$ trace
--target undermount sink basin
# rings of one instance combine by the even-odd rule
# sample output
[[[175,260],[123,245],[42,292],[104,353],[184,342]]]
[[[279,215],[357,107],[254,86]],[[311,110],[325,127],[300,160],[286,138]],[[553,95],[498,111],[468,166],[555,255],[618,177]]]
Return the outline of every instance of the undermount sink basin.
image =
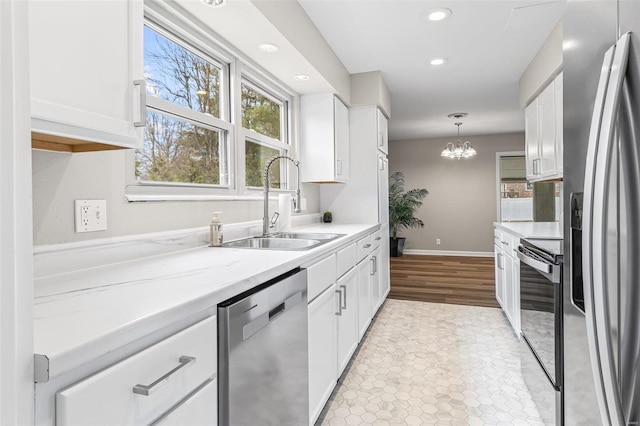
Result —
[[[345,234],[301,233],[280,233],[272,236],[264,237],[252,237],[223,243],[223,247],[236,248],[263,249],[280,250],[307,250],[329,242],[344,235]]]

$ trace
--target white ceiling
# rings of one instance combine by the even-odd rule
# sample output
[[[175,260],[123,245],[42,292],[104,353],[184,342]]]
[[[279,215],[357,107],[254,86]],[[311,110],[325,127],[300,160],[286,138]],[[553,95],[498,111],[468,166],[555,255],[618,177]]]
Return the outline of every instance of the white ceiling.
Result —
[[[454,120],[446,116],[454,112],[467,112],[470,116],[462,120],[461,135],[493,134],[524,131],[524,114],[518,103],[518,82],[521,75],[562,15],[565,1],[523,1],[519,0],[481,1],[444,0],[439,2],[418,0],[298,0],[350,74],[380,70],[392,94],[392,105],[390,125],[390,140],[431,138],[455,135]],[[444,7],[452,9],[452,16],[441,22],[430,22],[421,17],[426,10]],[[430,66],[429,59],[437,56],[448,57],[448,63],[439,67]]]

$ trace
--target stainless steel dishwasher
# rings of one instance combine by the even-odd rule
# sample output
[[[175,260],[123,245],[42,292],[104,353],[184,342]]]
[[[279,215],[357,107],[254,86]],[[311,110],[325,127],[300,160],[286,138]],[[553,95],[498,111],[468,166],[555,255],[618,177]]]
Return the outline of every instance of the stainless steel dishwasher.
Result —
[[[307,286],[306,270],[295,269],[254,289],[218,305],[218,364],[219,386],[218,400],[219,426],[285,425],[298,426],[309,423],[308,369]]]

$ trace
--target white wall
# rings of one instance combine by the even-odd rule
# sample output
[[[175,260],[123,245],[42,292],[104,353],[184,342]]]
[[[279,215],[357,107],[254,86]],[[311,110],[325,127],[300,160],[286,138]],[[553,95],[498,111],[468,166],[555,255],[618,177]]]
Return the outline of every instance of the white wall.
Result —
[[[261,219],[263,215],[263,204],[261,200],[249,201],[209,201],[145,202],[129,203],[124,198],[126,179],[126,157],[125,150],[88,153],[68,154],[33,150],[32,154],[33,164],[33,240],[35,245],[52,244],[91,239],[208,226],[213,211],[223,211],[223,223],[234,223]],[[74,228],[74,203],[75,199],[107,199],[107,231],[76,234]],[[302,185],[302,192],[307,201],[307,212],[319,212],[319,191],[316,185]],[[272,213],[277,207],[277,200],[270,204]],[[261,196],[261,192],[257,192],[255,196]]]
[[[426,188],[429,192],[416,216],[424,221],[425,228],[404,230],[401,235],[407,237],[405,248],[423,250],[493,252],[493,224],[497,217],[496,152],[520,151],[524,150],[524,133],[467,137],[478,153],[475,158],[464,160],[452,160],[440,157],[443,147],[453,138],[442,138],[423,140],[391,141],[389,149],[389,166],[390,174],[399,171],[405,173],[406,183],[405,189]],[[441,245],[436,245],[436,238],[441,238]]]
[[[563,60],[563,42],[562,21],[560,21],[552,31],[523,73],[519,81],[519,96],[520,106],[524,108],[528,104],[561,72]]]

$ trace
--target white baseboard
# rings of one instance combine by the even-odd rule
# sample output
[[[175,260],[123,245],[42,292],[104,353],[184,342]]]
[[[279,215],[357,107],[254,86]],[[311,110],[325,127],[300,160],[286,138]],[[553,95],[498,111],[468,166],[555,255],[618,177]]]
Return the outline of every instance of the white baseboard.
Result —
[[[451,251],[431,250],[405,249],[402,253],[409,255],[425,255],[448,256],[455,256],[478,257],[494,257],[494,252],[484,252],[462,251]]]

